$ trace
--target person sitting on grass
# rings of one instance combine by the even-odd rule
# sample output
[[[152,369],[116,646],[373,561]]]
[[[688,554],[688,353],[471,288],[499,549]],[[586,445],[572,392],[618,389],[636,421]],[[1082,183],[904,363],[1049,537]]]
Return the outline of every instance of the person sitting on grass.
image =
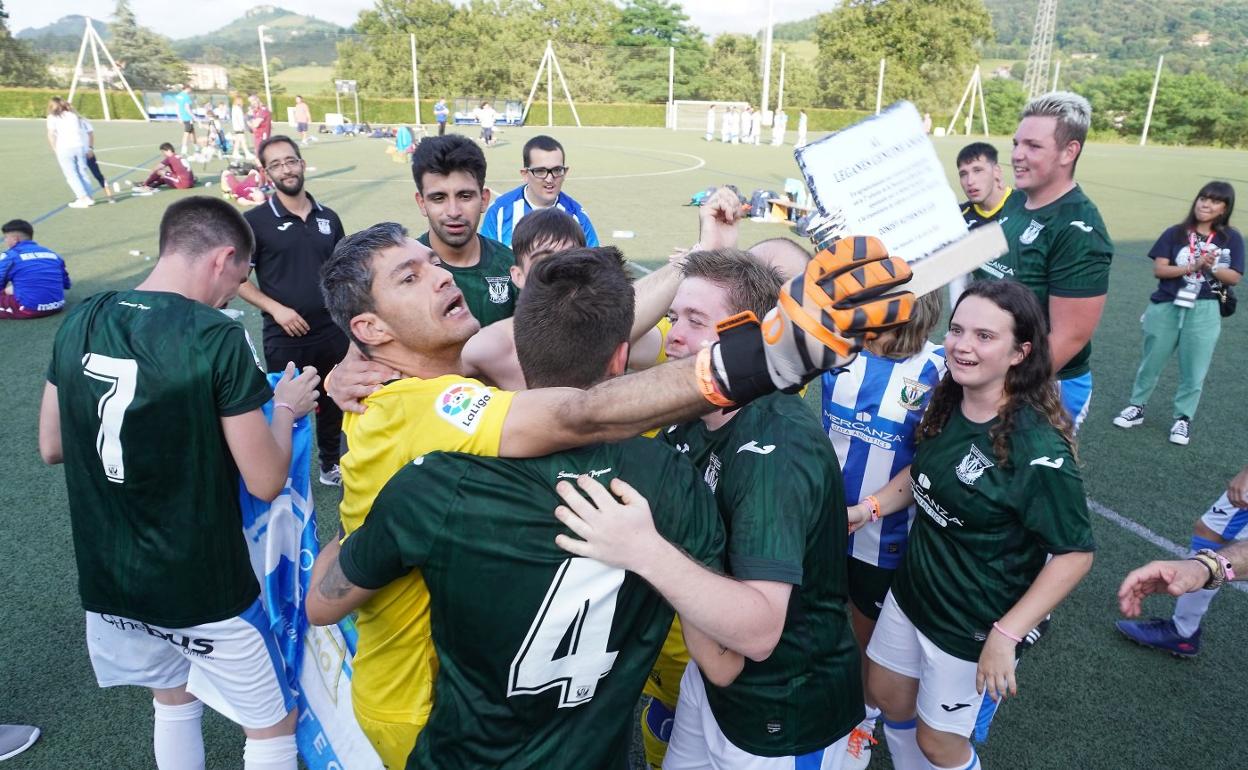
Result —
[[[30,319],[54,314],[61,311],[65,304],[65,292],[71,285],[64,260],[57,254],[33,241],[33,226],[25,220],[13,219],[0,227],[3,234],[5,250],[0,258],[0,319]]]
[[[134,192],[141,194],[149,194],[162,185],[166,185],[175,189],[188,189],[195,185],[195,178],[192,172],[175,152],[172,144],[167,142],[161,144],[159,148],[164,157],[158,166],[154,168],[143,184],[135,187]]]

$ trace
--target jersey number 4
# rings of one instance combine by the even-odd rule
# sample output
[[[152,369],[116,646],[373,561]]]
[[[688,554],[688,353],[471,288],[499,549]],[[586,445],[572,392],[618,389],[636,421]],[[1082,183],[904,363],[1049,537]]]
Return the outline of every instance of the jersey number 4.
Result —
[[[562,563],[528,632],[511,665],[507,696],[539,693],[552,688],[560,688],[559,708],[575,707],[592,700],[599,680],[609,673],[618,653],[607,650],[619,591],[626,573],[588,558],[569,558]]]
[[[96,441],[96,447],[108,481],[124,484],[125,470],[123,453],[120,437],[122,425],[126,411],[134,399],[138,372],[136,360],[122,359],[92,353],[83,357],[83,372],[87,376],[110,385],[97,404],[97,413],[101,422]]]

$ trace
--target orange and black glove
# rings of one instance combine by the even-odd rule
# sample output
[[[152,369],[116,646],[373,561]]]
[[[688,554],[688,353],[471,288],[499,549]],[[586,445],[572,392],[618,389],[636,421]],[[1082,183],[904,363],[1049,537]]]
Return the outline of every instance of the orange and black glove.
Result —
[[[741,313],[719,323],[719,342],[712,351],[713,370],[720,390],[737,406],[777,390],[793,393],[824,371],[849,365],[867,339],[908,322],[915,298],[909,291],[893,291],[911,279],[911,269],[901,258],[891,257],[881,240],[870,236],[847,237],[816,254],[805,271],[781,290],[778,304],[760,324],[752,312]]]

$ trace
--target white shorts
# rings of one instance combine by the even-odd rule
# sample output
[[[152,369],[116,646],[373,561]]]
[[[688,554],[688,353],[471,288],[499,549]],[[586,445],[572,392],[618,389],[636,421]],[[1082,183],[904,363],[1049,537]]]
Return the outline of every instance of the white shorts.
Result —
[[[977,662],[963,660],[941,650],[915,627],[901,609],[890,590],[885,599],[884,605],[866,651],[867,656],[876,663],[894,672],[920,681],[916,705],[919,718],[934,729],[967,737],[974,731],[984,695],[976,692]]]
[[[260,729],[279,723],[295,705],[295,699],[285,679],[284,667],[259,598],[243,615],[221,621],[178,629],[163,628],[117,616],[86,612],[87,649],[100,687],[131,685],[168,690],[186,685],[186,690],[216,711],[245,728]]]
[[[1240,509],[1233,505],[1229,500],[1228,494],[1224,492],[1220,497],[1201,518],[1201,522],[1212,531],[1228,542],[1248,539],[1248,509]]]
[[[762,757],[750,754],[731,743],[720,729],[707,701],[704,683],[695,663],[690,661],[681,680],[680,691],[673,729],[663,763],[663,770],[798,770],[840,770],[846,755],[848,734],[828,747],[797,757]]]

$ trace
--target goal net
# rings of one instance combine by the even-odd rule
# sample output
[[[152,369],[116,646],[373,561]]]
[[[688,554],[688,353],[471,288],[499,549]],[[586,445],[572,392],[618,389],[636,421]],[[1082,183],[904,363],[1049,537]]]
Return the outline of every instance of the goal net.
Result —
[[[725,111],[732,107],[742,110],[749,104],[742,101],[675,100],[668,108],[667,123],[667,128],[674,130],[692,130],[705,131],[708,123],[708,110],[714,109],[714,121],[715,131],[718,131]]]

